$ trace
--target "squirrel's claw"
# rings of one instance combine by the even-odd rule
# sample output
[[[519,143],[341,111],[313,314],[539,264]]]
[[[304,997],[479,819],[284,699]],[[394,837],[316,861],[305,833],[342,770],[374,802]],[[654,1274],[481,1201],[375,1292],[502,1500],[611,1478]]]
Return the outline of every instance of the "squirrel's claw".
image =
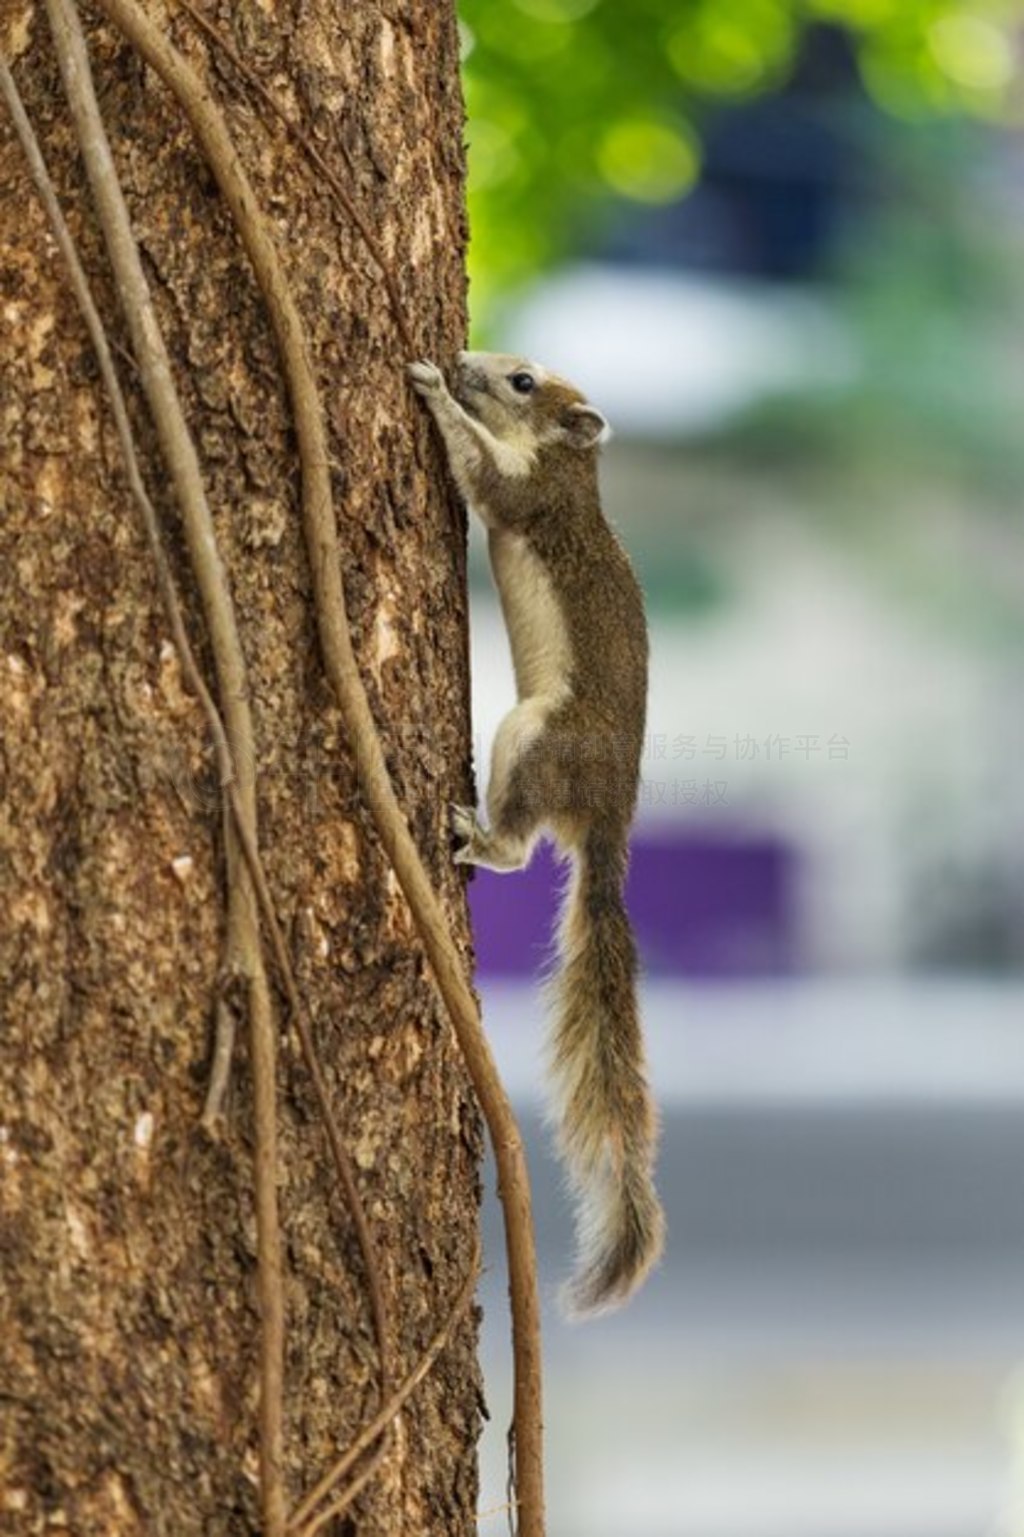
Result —
[[[477,819],[475,809],[453,802],[450,806],[450,823],[453,834],[459,839],[466,840],[471,839],[477,828]]]
[[[453,855],[454,863],[472,863],[472,846],[478,826],[475,810],[452,802],[449,809],[450,823],[452,834],[459,844]]]
[[[443,373],[437,365],[428,360],[417,360],[406,364],[406,373],[414,389],[420,394],[426,396],[444,389],[445,385]]]

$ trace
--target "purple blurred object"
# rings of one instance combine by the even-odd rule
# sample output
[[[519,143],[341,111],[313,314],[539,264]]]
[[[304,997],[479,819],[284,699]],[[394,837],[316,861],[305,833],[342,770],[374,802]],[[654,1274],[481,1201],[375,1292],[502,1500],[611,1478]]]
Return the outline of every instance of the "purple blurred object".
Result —
[[[797,969],[793,892],[794,856],[786,844],[767,838],[716,838],[695,834],[634,838],[626,898],[637,935],[644,971],[649,976],[738,977],[790,974]],[[551,958],[559,889],[566,878],[549,845],[543,845],[526,871],[502,875],[478,869],[469,891],[480,975],[506,978],[536,976]]]

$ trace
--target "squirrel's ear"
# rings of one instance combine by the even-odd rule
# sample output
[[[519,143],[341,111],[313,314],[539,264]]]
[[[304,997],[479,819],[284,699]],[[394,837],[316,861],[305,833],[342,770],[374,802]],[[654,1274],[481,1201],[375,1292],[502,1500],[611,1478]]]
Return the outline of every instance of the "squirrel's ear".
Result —
[[[582,449],[592,448],[605,441],[610,435],[611,430],[607,421],[600,411],[587,403],[575,403],[566,410],[563,420],[565,437],[575,447]]]

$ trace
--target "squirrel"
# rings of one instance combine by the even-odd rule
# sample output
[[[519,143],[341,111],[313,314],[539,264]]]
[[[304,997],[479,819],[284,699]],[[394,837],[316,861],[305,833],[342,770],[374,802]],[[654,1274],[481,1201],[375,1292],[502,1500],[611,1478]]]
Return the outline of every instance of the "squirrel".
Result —
[[[524,867],[541,832],[549,832],[573,867],[557,935],[561,966],[553,982],[554,1026],[551,1057],[559,1142],[578,1201],[579,1264],[564,1300],[576,1316],[617,1306],[636,1289],[661,1254],[665,1223],[652,1178],[657,1119],[647,1079],[636,994],[637,952],[623,899],[629,832],[637,795],[646,710],[648,642],[642,595],[628,558],[602,511],[598,485],[598,450],[610,431],[603,416],[568,382],[520,356],[467,352],[459,355],[450,392],[440,369],[428,360],[409,363],[407,375],[435,418],[458,490],[488,530],[489,555],[511,645],[518,701],[501,723],[493,746],[485,828],[470,807],[452,807],[457,861],[506,872]]]

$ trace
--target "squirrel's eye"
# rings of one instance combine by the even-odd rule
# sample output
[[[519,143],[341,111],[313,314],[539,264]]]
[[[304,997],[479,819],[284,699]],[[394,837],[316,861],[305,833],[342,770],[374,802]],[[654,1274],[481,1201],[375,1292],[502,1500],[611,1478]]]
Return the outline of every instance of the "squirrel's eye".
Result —
[[[524,395],[532,392],[535,387],[535,379],[530,373],[523,371],[511,375],[509,381],[515,391]]]

